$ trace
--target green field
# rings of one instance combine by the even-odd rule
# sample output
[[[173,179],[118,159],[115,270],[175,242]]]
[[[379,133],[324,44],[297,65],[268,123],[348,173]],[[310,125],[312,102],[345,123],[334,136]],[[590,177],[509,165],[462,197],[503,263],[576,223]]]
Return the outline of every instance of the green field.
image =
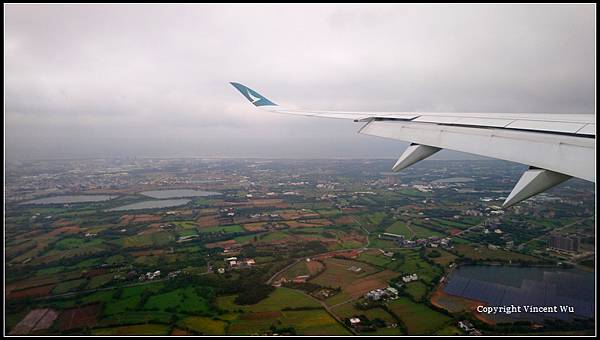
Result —
[[[193,229],[197,228],[198,224],[194,221],[173,221],[175,222],[170,222],[179,228],[182,229]]]
[[[457,327],[453,325],[448,325],[436,331],[434,335],[442,335],[446,336],[459,335],[463,335],[463,331]]]
[[[262,235],[266,235],[266,233],[261,233],[259,234],[254,234],[239,236],[234,238],[235,241],[240,244],[246,244],[254,241],[255,237],[258,240]]]
[[[58,241],[53,245],[52,249],[44,254],[50,256],[73,257],[85,255],[88,255],[92,253],[101,251],[106,248],[102,239],[87,239],[67,238]]]
[[[372,321],[376,319],[380,319],[384,321],[389,325],[395,324],[396,322],[395,318],[391,315],[381,308],[377,307],[366,310],[359,309],[354,306],[353,303],[347,303],[336,307],[333,309],[333,313],[342,319],[365,315],[368,319]],[[374,332],[365,332],[361,334],[368,335],[403,335],[400,329],[396,327],[393,328],[381,328]]]
[[[94,257],[96,258],[90,258],[82,261],[68,268],[72,269],[76,269],[93,267],[94,266],[99,265],[103,262],[102,261],[100,258]]]
[[[441,256],[437,257],[430,257],[435,263],[443,266],[447,266],[451,263],[454,262],[457,257],[453,254],[445,250],[441,249],[436,249],[428,248],[427,250],[427,254],[429,254],[433,252],[434,251],[438,252]]]
[[[118,264],[126,262],[125,256],[124,256],[120,254],[116,254],[109,257],[105,260],[106,263],[111,265]]]
[[[96,276],[92,278],[91,278],[87,286],[86,285],[86,289],[91,289],[98,288],[112,281],[114,275],[111,273],[107,274]]]
[[[185,229],[178,232],[178,234],[179,237],[185,237],[194,235],[198,235],[198,233],[196,229]]]
[[[481,221],[482,217],[469,217],[468,219],[466,218],[460,221],[456,221],[445,219],[435,218],[431,218],[429,222],[423,221],[425,223],[429,223],[432,225],[448,229],[449,228],[454,228],[463,230],[468,228],[477,224]]]
[[[430,264],[421,258],[418,250],[407,249],[403,249],[396,252],[397,257],[398,259],[390,264],[388,268],[406,275],[409,274],[417,273],[419,279],[425,282],[431,282],[436,276],[440,275],[442,271],[436,266]]]
[[[355,249],[360,247],[363,246],[363,243],[353,240],[342,240],[344,241],[340,243],[336,243],[334,247],[330,247],[329,250],[336,250],[351,249]]]
[[[271,232],[264,234],[262,234],[257,238],[261,241],[266,242],[282,240],[287,238],[291,238],[292,236],[285,232],[281,231],[273,231],[275,232]]]
[[[284,308],[300,308],[305,307],[318,308],[321,306],[319,302],[299,291],[283,287],[280,287],[270,294],[269,297],[254,305],[238,305],[234,303],[235,295],[223,296],[217,297],[217,304],[220,309],[232,311],[243,310],[241,311],[250,312],[278,311]]]
[[[121,326],[119,327],[104,328],[92,329],[92,335],[168,335],[170,331],[170,326],[159,324],[144,324],[142,325]]]
[[[98,327],[118,326],[153,323],[170,324],[174,314],[165,312],[153,311],[140,311],[130,310],[119,314],[113,314],[103,317],[100,321]]]
[[[340,210],[336,209],[326,209],[324,210],[317,210],[316,212],[325,218],[334,216],[341,215],[341,214]]]
[[[260,334],[268,330],[273,325],[277,327],[294,327],[298,334],[311,335],[321,334],[328,335],[344,335],[349,334],[346,329],[332,318],[322,307],[318,301],[297,290],[282,287],[276,289],[269,297],[254,305],[242,306],[234,303],[235,295],[217,297],[217,305],[222,310],[227,310],[235,314],[227,314],[232,321],[228,330],[228,334]],[[309,310],[287,310],[290,309],[305,309]]]
[[[238,225],[229,225],[227,226],[217,226],[205,228],[201,228],[200,227],[199,232],[204,233],[215,233],[219,232],[226,233],[234,233],[245,232],[245,231],[242,226]]]
[[[41,269],[36,272],[36,276],[40,276],[54,274],[64,271],[65,267],[63,266],[58,266],[54,267],[50,267]]]
[[[117,240],[115,243],[120,246],[127,248],[147,247],[154,246],[163,246],[175,241],[175,237],[171,233],[167,232],[155,232],[157,233],[138,235],[132,236]]]
[[[397,191],[401,194],[404,195],[418,197],[427,197],[432,196],[432,193],[430,192],[423,192],[416,189],[410,188],[403,188]]]
[[[542,261],[535,257],[515,252],[498,249],[490,249],[485,246],[481,246],[462,244],[457,244],[454,248],[456,252],[460,255],[476,260],[487,260],[510,261],[540,262]]]
[[[370,239],[370,248],[377,248],[385,250],[392,248],[396,248],[399,246],[394,241],[379,239],[376,234],[372,233],[369,239]]]
[[[428,289],[426,285],[422,282],[420,281],[417,281],[406,284],[404,288],[405,292],[409,294],[413,299],[415,301],[420,301],[427,293]]]
[[[187,329],[202,335],[224,335],[228,324],[224,321],[211,319],[211,318],[195,316],[191,316],[184,319],[177,325],[182,328]]]
[[[403,235],[408,239],[417,238],[427,238],[431,236],[444,236],[446,235],[414,224],[409,226],[404,222],[400,221],[396,221],[396,222],[386,229],[386,232]]]
[[[159,290],[164,285],[161,281],[156,283],[152,283],[123,288],[122,293],[119,298],[114,298],[114,295],[118,288],[94,293],[86,296],[82,299],[85,303],[96,302],[100,302],[104,304],[103,315],[112,315],[127,312],[127,316],[135,310],[141,300],[141,296],[144,291],[155,292]]]
[[[285,311],[267,316],[260,315],[255,318],[251,315],[243,315],[240,319],[232,321],[228,331],[231,334],[249,335],[256,334],[261,334],[269,330],[271,326],[282,327],[293,327],[298,335],[350,335],[349,331],[340,324],[324,310],[305,310],[303,311]]]
[[[367,215],[366,216],[367,223],[372,227],[367,229],[371,230],[379,225],[386,218],[387,214],[384,212],[378,212]]]
[[[109,315],[118,314],[135,310],[138,305],[140,301],[140,296],[130,296],[132,297],[121,298],[116,300],[112,299],[105,305],[104,312],[105,315]]]
[[[86,279],[79,279],[77,280],[73,280],[60,283],[52,290],[53,295],[54,294],[60,294],[68,292],[82,286],[86,281]]]
[[[453,320],[450,317],[434,310],[423,304],[415,303],[406,297],[400,297],[400,298],[391,302],[387,305],[391,312],[393,313],[402,320],[406,327],[409,335],[416,335],[433,334],[433,333],[449,324]]]
[[[76,238],[70,237],[68,238],[64,238],[60,240],[54,244],[54,248],[60,250],[64,250],[76,248],[82,246],[84,243],[84,239],[80,238]]]
[[[325,265],[326,269],[316,277],[309,281],[326,287],[344,287],[351,284],[353,280],[366,276],[375,272],[377,269],[367,264],[360,262],[342,259],[330,258],[323,261]],[[354,272],[347,269],[352,267],[358,267],[362,269],[360,272]]]
[[[364,252],[359,255],[358,260],[362,261],[378,266],[384,267],[388,265],[393,261],[392,258],[384,256],[381,252],[377,251],[377,253],[373,252]]]
[[[166,293],[151,296],[144,306],[145,309],[166,311],[164,310],[175,310],[181,313],[202,313],[210,311],[211,307],[210,302],[207,298],[199,293],[195,287],[189,285],[189,287],[177,289]]]
[[[305,275],[310,275],[310,273],[307,267],[306,262],[307,261],[299,261],[299,262],[295,264],[284,272],[284,273],[281,274],[288,279],[296,278],[294,277]]]

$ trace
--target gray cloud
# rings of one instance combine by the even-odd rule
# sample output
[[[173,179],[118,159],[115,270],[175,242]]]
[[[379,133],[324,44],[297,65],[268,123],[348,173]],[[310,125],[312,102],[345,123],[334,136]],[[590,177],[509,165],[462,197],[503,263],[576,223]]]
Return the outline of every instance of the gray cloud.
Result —
[[[355,134],[360,125],[350,122],[282,116],[255,111],[227,82],[234,81],[245,83],[278,103],[291,103],[311,108],[395,111],[532,112],[587,113],[595,111],[595,5],[188,5],[6,5],[5,28],[5,89],[6,155],[8,159],[126,156],[331,157],[396,157],[407,144]]]

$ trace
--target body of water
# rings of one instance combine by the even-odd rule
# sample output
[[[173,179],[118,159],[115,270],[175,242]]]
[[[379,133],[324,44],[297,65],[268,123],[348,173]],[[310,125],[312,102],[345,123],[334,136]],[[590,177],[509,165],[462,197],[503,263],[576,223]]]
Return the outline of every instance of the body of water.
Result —
[[[133,210],[150,209],[165,208],[179,206],[184,205],[191,201],[190,199],[169,199],[165,200],[152,200],[139,202],[106,210],[109,211],[120,211]]]
[[[206,191],[186,189],[175,189],[171,190],[157,190],[147,191],[141,192],[141,194],[149,197],[160,199],[173,198],[196,197],[210,196],[217,195],[221,195],[221,193],[217,192]]]
[[[432,181],[432,183],[460,183],[473,182],[474,180],[475,179],[464,177],[451,177],[453,178],[448,178],[436,180]]]
[[[47,197],[33,200],[21,203],[22,204],[57,204],[78,203],[95,202],[106,201],[117,197],[118,196],[100,195],[66,195],[64,196],[59,196]]]
[[[568,320],[576,318],[587,318],[594,317],[595,307],[595,274],[574,269],[528,267],[493,266],[461,266],[451,274],[444,288],[445,293],[483,302],[490,306],[574,306],[574,313],[563,312],[555,313],[516,313],[509,315],[501,315],[516,319],[538,321],[549,318]]]

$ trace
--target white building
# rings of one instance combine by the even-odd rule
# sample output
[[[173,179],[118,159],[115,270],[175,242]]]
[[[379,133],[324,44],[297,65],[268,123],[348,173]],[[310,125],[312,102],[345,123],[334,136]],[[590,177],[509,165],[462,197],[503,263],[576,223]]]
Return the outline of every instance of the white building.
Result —
[[[402,277],[402,280],[406,283],[418,280],[418,277],[416,273],[411,274],[413,275],[409,275]]]

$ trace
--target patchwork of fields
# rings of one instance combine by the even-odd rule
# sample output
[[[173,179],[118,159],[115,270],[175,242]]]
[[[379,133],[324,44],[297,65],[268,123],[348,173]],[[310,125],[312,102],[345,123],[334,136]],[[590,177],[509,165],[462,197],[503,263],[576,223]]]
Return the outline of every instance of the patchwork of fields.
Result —
[[[410,187],[411,177],[399,179],[376,170],[363,182],[366,164],[334,179],[334,171],[326,166],[297,174],[291,179],[285,170],[276,181],[269,177],[281,170],[268,168],[269,161],[215,169],[208,165],[206,174],[189,173],[190,178],[179,178],[189,170],[183,170],[170,178],[166,172],[134,172],[137,184],[131,188],[112,188],[117,198],[104,202],[61,204],[45,207],[13,204],[8,215],[6,247],[7,277],[5,287],[7,306],[6,330],[23,335],[77,333],[96,335],[245,335],[282,334],[313,335],[453,335],[466,333],[456,327],[459,320],[472,313],[473,301],[462,300],[439,291],[438,286],[457,265],[473,262],[541,262],[542,256],[532,250],[544,246],[544,238],[535,238],[523,251],[517,246],[493,249],[464,235],[478,230],[470,227],[482,222],[491,203],[471,202],[466,213],[462,202],[451,201],[446,193],[437,201],[429,198],[433,194]],[[178,187],[190,183],[223,193],[217,197],[195,197],[183,205],[118,212],[110,209],[152,199],[139,195],[153,184]],[[449,237],[452,241],[448,244],[405,243],[377,238],[383,232],[405,235],[406,239]],[[560,225],[563,218],[536,218],[536,233],[512,237],[515,241]],[[556,206],[550,211],[540,210],[535,213],[556,214],[560,207]],[[505,236],[510,234],[511,227],[503,228]],[[568,221],[579,221],[578,216],[570,216]],[[410,283],[405,276],[418,276]],[[428,178],[438,176],[435,168]],[[474,194],[464,194],[465,201]],[[511,219],[519,217],[506,212]]]

